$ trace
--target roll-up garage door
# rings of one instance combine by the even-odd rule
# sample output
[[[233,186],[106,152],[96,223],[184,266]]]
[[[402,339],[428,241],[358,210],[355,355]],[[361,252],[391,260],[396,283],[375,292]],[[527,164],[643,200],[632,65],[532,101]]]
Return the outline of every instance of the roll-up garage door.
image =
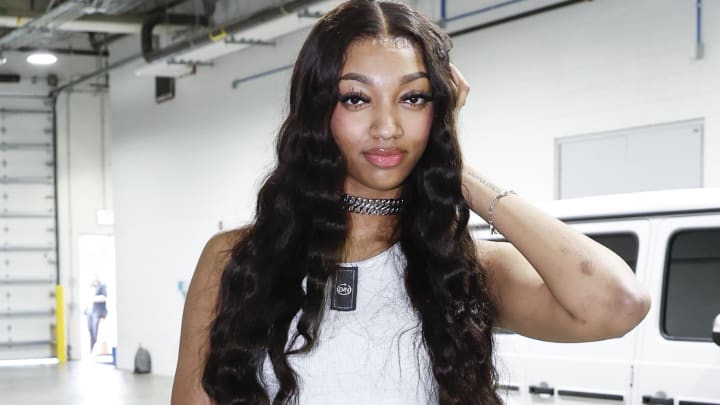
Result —
[[[55,307],[54,289],[57,277],[56,237],[55,168],[53,141],[53,113],[49,99],[44,97],[14,96],[0,95],[0,360],[30,359],[55,357],[54,349]]]

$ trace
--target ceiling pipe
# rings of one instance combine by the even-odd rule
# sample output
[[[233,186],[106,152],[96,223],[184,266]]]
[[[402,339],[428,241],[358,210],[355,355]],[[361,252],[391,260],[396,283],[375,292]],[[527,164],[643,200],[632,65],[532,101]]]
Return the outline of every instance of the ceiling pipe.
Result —
[[[73,21],[67,22],[58,27],[56,30],[78,32],[95,32],[115,34],[140,34],[145,20],[143,17],[127,17],[111,16],[93,15],[80,18]],[[0,16],[0,27],[15,28],[20,28],[32,19],[25,16],[9,16]],[[167,30],[178,28],[170,24],[164,22],[157,27]]]
[[[56,101],[62,91],[73,89],[77,85],[121,67],[128,64],[137,62],[137,61],[141,60],[141,55],[137,54],[138,55],[132,55],[117,61],[103,68],[59,86],[51,91],[48,97]]]
[[[142,43],[143,55],[147,62],[153,62],[167,59],[175,55],[191,49],[209,44],[219,39],[217,35],[214,36],[212,30],[209,29],[189,39],[181,41],[161,49],[153,49],[152,34],[152,29],[147,30],[143,27],[143,34],[141,38]],[[220,27],[220,32],[230,34],[239,31],[251,28],[277,18],[282,17],[290,13],[296,12],[315,3],[319,3],[322,0],[292,0],[279,7],[276,7],[261,11],[248,18]],[[150,19],[145,23],[150,25],[154,23],[154,19]],[[220,37],[224,38],[224,34]]]
[[[19,47],[21,48],[14,49],[14,51],[27,53],[39,51],[44,51],[56,54],[71,55],[76,56],[107,57],[109,56],[109,52],[105,50],[72,49],[63,48],[32,47]]]

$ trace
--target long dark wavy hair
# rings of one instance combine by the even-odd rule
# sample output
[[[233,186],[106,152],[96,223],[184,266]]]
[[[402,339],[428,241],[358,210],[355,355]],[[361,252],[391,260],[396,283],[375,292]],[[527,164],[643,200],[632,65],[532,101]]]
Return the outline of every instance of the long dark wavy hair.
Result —
[[[296,402],[299,391],[297,375],[288,362],[289,355],[302,355],[315,348],[326,304],[326,288],[341,257],[348,230],[348,214],[342,209],[341,198],[346,171],[345,163],[329,129],[331,116],[338,99],[338,81],[349,45],[357,40],[386,36],[407,38],[420,50],[431,83],[434,115],[426,150],[403,184],[402,196],[409,204],[400,216],[396,233],[406,259],[405,288],[421,325],[423,348],[427,350],[440,404],[502,404],[496,392],[497,379],[492,357],[493,342],[491,330],[496,315],[467,225],[469,212],[461,190],[462,161],[455,128],[456,97],[449,64],[450,38],[428,19],[400,3],[365,0],[349,0],[326,14],[313,28],[302,47],[292,75],[288,115],[278,134],[277,164],[258,193],[255,221],[233,248],[230,261],[221,278],[216,317],[210,327],[210,347],[202,378],[203,388],[217,404],[286,404]],[[261,376],[266,355],[271,361],[279,386],[278,394],[271,400]],[[291,321],[300,311],[296,329],[288,340]],[[292,350],[297,337],[304,337],[304,345]]]

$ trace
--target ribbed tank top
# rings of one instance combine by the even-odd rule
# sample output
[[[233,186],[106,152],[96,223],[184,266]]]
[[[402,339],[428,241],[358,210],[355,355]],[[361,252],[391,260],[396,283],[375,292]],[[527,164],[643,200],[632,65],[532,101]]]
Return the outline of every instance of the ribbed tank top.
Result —
[[[358,267],[357,300],[356,311],[338,311],[330,309],[330,300],[328,296],[326,311],[321,325],[317,345],[311,353],[289,356],[288,362],[299,375],[299,405],[368,405],[373,404],[396,405],[419,405],[436,404],[436,383],[430,372],[427,351],[421,340],[419,319],[412,308],[404,286],[404,268],[406,262],[398,243],[389,249],[366,260],[341,265]],[[266,357],[263,369],[264,378],[269,385],[269,393],[273,399],[277,391],[277,384],[270,360]],[[298,314],[291,324],[289,335],[295,330]],[[300,336],[294,347],[299,347],[304,340]]]

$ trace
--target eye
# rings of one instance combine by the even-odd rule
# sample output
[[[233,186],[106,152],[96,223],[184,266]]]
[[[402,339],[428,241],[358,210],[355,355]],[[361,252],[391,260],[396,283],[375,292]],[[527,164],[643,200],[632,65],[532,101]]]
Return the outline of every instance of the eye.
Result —
[[[428,102],[432,101],[432,97],[425,93],[417,92],[413,92],[406,95],[401,99],[405,103],[414,106],[420,106],[424,105]]]
[[[359,92],[350,92],[340,96],[339,101],[344,104],[349,106],[356,107],[366,104],[370,101],[366,96]]]

